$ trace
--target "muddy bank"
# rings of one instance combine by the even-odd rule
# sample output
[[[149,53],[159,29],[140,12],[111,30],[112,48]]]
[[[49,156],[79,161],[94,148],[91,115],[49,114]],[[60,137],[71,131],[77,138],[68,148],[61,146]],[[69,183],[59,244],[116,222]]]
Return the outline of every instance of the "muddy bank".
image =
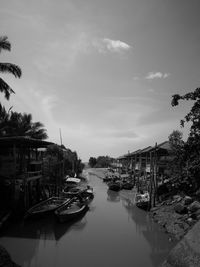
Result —
[[[177,195],[172,198],[173,199],[167,200],[159,204],[154,208],[151,209],[150,213],[154,220],[165,229],[166,232],[170,234],[172,238],[179,240],[197,223],[200,218],[200,203],[197,201],[187,196],[182,197],[182,196]]]
[[[170,253],[166,260],[163,264],[162,267],[199,267],[200,265],[200,222],[199,220],[192,228],[175,247]]]

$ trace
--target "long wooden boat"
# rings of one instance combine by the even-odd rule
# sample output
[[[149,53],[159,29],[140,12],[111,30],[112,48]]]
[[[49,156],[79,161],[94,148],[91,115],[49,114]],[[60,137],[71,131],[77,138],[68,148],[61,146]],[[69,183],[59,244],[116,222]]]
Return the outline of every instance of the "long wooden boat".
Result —
[[[71,198],[70,198],[52,197],[37,204],[31,208],[27,211],[24,217],[25,219],[29,217],[38,217],[43,216],[50,213],[54,211],[60,207],[70,202],[71,200]]]
[[[64,222],[68,222],[76,219],[80,216],[84,214],[88,209],[88,205],[81,201],[79,197],[74,197],[70,202],[57,209],[54,213],[58,219],[60,223]]]

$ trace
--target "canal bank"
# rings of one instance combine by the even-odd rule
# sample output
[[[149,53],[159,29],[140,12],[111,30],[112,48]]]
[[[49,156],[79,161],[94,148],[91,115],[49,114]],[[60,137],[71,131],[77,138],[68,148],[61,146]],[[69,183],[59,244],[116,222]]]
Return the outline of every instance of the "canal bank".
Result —
[[[170,253],[166,260],[163,264],[162,267],[199,267],[200,265],[200,221],[193,226],[193,227],[183,238],[175,247]]]

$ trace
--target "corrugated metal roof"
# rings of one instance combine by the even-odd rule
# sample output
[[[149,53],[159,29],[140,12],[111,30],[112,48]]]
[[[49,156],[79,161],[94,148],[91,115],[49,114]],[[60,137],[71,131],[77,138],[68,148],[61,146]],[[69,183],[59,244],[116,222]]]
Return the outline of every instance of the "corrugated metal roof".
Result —
[[[0,147],[8,147],[13,145],[20,146],[24,146],[35,147],[39,148],[46,147],[54,143],[50,142],[37,139],[34,139],[27,136],[15,136],[11,137],[1,137],[0,140]]]
[[[139,149],[130,153],[124,155],[117,158],[118,159],[127,159],[125,158],[129,157],[139,154],[151,152],[155,149],[155,146],[149,146],[142,149]],[[169,141],[165,141],[157,145],[157,150],[162,152],[163,151],[167,152],[171,151],[171,147]]]

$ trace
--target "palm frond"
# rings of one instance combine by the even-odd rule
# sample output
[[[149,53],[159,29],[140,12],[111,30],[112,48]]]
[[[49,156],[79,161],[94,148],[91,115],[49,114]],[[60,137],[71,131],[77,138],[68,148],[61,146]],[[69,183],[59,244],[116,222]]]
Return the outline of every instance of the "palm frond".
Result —
[[[4,93],[6,99],[9,100],[11,93],[15,93],[11,87],[1,78],[0,79],[0,92]]]
[[[9,41],[8,42],[8,37],[6,36],[1,36],[0,39],[0,53],[2,50],[6,50],[10,51],[11,49],[11,45]]]
[[[22,72],[19,66],[16,65],[11,63],[0,63],[0,72],[6,73],[10,73],[13,74],[16,78],[20,78],[22,73]]]

